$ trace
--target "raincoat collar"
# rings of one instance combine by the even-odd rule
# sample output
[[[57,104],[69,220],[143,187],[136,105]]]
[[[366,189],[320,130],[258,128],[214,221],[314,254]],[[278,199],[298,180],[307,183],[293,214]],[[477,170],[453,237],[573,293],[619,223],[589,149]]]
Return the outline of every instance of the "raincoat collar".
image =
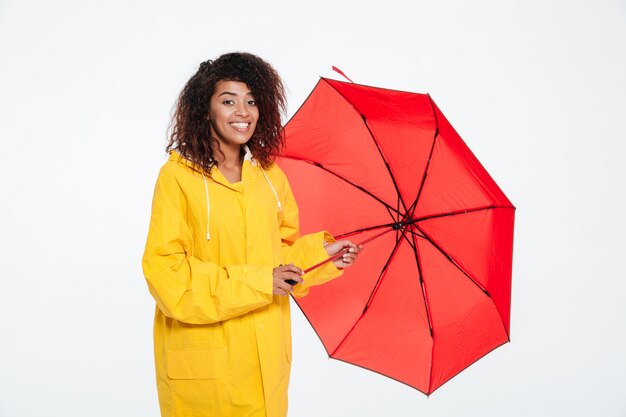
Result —
[[[223,175],[215,165],[211,169],[209,176],[213,181],[229,188],[238,192],[243,192],[243,180],[246,163],[247,160],[252,167],[259,167],[259,168],[276,199],[278,209],[282,211],[282,205],[274,187],[264,170],[254,158],[248,146],[244,144],[244,159],[242,169],[242,181],[235,183],[230,183]],[[209,228],[210,218],[210,200],[209,189],[207,179],[204,171],[195,164],[184,157],[178,151],[174,150],[170,152],[169,160],[184,164],[202,175],[204,184],[206,205],[207,209],[207,220],[206,239],[210,241],[210,232]]]
[[[204,173],[205,175],[207,174],[203,169],[199,167],[191,161],[186,158],[180,153],[176,150],[172,150],[170,153],[169,160],[174,161],[181,163],[189,167],[198,172]],[[252,167],[257,167],[258,163],[252,154],[248,146],[244,144],[244,158],[243,163],[245,164],[246,161],[248,161]],[[213,170],[218,168],[214,165],[208,175],[212,177]]]

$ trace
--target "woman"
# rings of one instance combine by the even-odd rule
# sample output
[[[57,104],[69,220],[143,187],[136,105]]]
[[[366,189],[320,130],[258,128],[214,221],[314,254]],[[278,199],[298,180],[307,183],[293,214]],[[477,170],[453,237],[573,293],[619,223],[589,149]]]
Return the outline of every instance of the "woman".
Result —
[[[341,270],[354,262],[361,248],[347,240],[336,241],[325,231],[299,237],[297,206],[285,175],[273,161],[283,143],[280,112],[285,108],[284,88],[276,71],[259,57],[245,53],[231,53],[203,63],[181,91],[173,121],[173,129],[167,149],[170,160],[161,168],[155,189],[149,232],[143,260],[143,269],[151,293],[157,304],[154,326],[154,338],[157,385],[162,416],[285,416],[291,357],[289,293],[303,297],[311,286],[321,284],[340,275]],[[344,250],[343,256],[303,276],[302,270]]]

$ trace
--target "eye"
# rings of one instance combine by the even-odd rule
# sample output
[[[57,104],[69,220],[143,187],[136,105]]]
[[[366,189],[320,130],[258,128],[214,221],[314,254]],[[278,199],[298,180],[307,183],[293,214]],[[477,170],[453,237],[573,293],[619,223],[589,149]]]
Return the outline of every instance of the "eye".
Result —
[[[252,106],[256,106],[256,101],[253,99],[247,101],[248,105]]]
[[[228,99],[227,99],[222,102],[222,103],[226,105],[231,105],[235,103],[234,100]]]

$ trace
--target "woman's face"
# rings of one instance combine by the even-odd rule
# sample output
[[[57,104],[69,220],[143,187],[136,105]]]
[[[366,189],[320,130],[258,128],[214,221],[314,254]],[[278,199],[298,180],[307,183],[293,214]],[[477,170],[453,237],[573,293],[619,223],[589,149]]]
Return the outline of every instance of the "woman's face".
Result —
[[[217,82],[214,93],[210,102],[209,118],[211,122],[211,132],[214,138],[218,140],[222,146],[240,146],[248,142],[254,132],[259,114],[254,98],[246,83],[235,81],[221,81]]]

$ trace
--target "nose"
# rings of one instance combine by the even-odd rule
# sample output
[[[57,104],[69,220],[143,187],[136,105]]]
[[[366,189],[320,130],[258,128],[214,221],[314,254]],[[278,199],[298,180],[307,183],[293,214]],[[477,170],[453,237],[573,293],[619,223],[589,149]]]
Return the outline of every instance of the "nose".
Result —
[[[242,102],[238,104],[236,110],[236,114],[237,116],[241,116],[243,117],[248,116],[249,112],[245,102]]]

